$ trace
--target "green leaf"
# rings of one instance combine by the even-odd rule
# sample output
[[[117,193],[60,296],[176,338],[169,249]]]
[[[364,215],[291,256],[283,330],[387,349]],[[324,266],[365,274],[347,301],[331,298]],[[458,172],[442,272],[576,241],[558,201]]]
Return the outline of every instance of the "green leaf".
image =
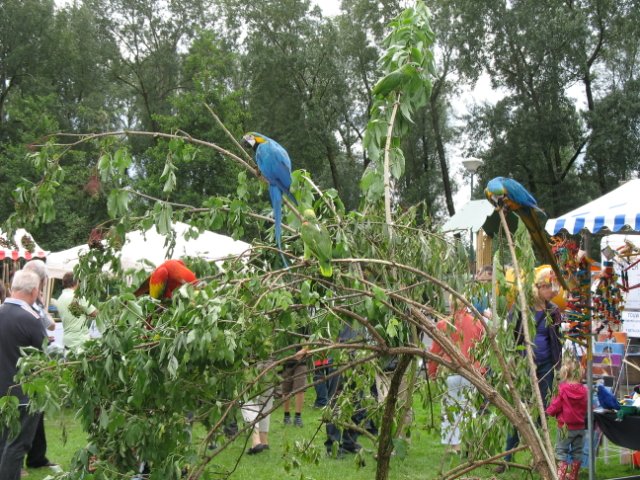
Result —
[[[115,189],[117,190],[112,190],[109,194],[107,202],[107,206],[109,214],[113,219],[123,214],[127,211],[130,197],[128,191],[121,189]]]
[[[167,366],[168,372],[170,376],[170,377],[174,378],[177,376],[177,372],[179,367],[179,364],[177,359],[175,356],[171,356],[171,357]]]
[[[400,325],[400,322],[395,318],[391,318],[388,322],[386,328],[386,334],[391,338],[396,338],[398,335],[398,329]]]

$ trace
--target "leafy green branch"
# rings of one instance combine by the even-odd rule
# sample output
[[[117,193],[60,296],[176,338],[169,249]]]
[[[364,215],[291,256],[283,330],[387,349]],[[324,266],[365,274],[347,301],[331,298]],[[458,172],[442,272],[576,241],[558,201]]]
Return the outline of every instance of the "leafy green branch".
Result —
[[[383,192],[385,204],[385,218],[388,225],[392,226],[392,179],[399,180],[404,172],[404,156],[400,147],[402,138],[408,133],[413,114],[427,103],[432,87],[431,76],[435,75],[434,57],[431,48],[434,42],[435,36],[430,27],[430,13],[424,2],[417,0],[414,7],[405,10],[389,24],[391,31],[383,42],[385,50],[378,62],[383,75],[373,88],[374,99],[370,112],[370,118],[364,135],[364,146],[373,162],[379,167],[364,173],[361,186],[368,200],[375,201]],[[380,165],[380,155],[382,151],[384,159]]]

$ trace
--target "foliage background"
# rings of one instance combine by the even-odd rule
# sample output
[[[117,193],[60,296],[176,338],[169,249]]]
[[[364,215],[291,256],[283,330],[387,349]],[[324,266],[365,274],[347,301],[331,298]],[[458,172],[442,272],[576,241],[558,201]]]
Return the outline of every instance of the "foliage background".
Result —
[[[6,0],[0,7],[0,192],[0,222],[16,210],[11,193],[22,178],[38,182],[36,171],[24,158],[33,144],[54,131],[81,133],[124,129],[173,132],[178,131],[228,147],[230,143],[203,105],[208,103],[237,138],[246,130],[262,131],[286,146],[296,167],[308,170],[321,188],[335,188],[349,210],[358,206],[360,193],[357,182],[371,159],[361,145],[373,102],[371,91],[380,74],[378,64],[387,22],[401,11],[402,1],[342,0],[339,16],[328,18],[306,0],[251,2],[242,0],[165,2],[120,0],[80,0],[58,8],[53,0]],[[638,0],[522,1],[511,4],[497,1],[439,0],[429,3],[436,39],[435,58],[436,74],[429,103],[414,113],[403,146],[407,175],[396,185],[399,204],[406,207],[422,201],[427,215],[437,221],[455,212],[454,196],[460,185],[459,157],[471,155],[484,159],[476,184],[476,196],[490,177],[512,175],[528,188],[552,217],[614,188],[638,170],[640,96],[638,66]],[[56,223],[32,231],[47,249],[54,251],[85,242],[92,227],[107,219],[104,197],[92,189],[79,201],[96,168],[100,150],[89,146],[62,161],[70,168],[65,189],[56,194]],[[211,195],[229,195],[237,169],[204,149],[192,157],[177,158],[178,186],[169,196],[173,201],[198,205]],[[169,151],[164,141],[150,137],[125,139],[134,154],[129,173],[140,189],[159,197],[163,188],[158,179]],[[471,104],[467,114],[452,107],[481,78],[489,78],[496,95],[486,103]],[[147,205],[138,201],[131,206],[142,212]]]
[[[99,455],[98,477],[132,473],[141,457],[153,464],[155,478],[177,478],[184,463],[195,465],[193,479],[213,460],[206,447],[234,406],[269,385],[256,371],[257,362],[286,354],[282,349],[303,326],[313,333],[302,340],[316,352],[352,350],[353,356],[335,353],[351,371],[352,392],[341,397],[341,420],[348,420],[354,408],[353,393],[367,389],[366,381],[389,355],[429,357],[418,343],[418,333],[433,333],[433,320],[446,316],[448,294],[472,298],[466,252],[437,234],[437,218],[454,211],[451,157],[454,145],[487,161],[480,177],[511,174],[527,186],[552,215],[591,193],[602,193],[637,170],[632,145],[636,138],[634,37],[635,2],[494,2],[434,1],[432,20],[439,44],[427,33],[407,70],[402,48],[392,51],[402,38],[403,16],[390,36],[383,26],[401,10],[394,2],[343,1],[343,15],[329,20],[305,1],[264,2],[259,11],[250,1],[143,2],[94,0],[57,10],[52,2],[4,2],[1,102],[3,180],[15,192],[16,205],[4,196],[7,215],[15,209],[37,238],[45,232],[50,250],[86,240],[89,230],[99,225],[108,249],[91,251],[79,269],[83,293],[99,305],[106,335],[60,369],[43,358],[22,364],[35,400],[52,412],[68,402],[75,407],[91,442],[75,459],[76,476],[83,475],[91,454]],[[194,226],[215,229],[252,242],[254,249],[248,263],[230,262],[221,270],[193,259],[189,262],[207,286],[180,291],[168,309],[148,299],[134,299],[127,284],[96,274],[110,260],[113,273],[121,274],[112,254],[129,228],[155,226],[164,233],[172,219],[188,219]],[[340,273],[330,280],[319,279],[313,262],[296,262],[290,271],[280,272],[264,214],[269,212],[262,183],[253,178],[233,140],[246,130],[263,130],[288,147],[296,169],[293,188],[302,206],[312,206],[330,229]],[[480,458],[496,452],[514,422],[523,433],[536,427],[515,421],[522,406],[515,395],[531,386],[528,373],[508,328],[488,337],[482,355],[496,374],[476,381],[507,416],[491,415],[468,424],[482,449],[472,453]],[[484,73],[504,95],[494,104],[479,105],[460,123],[454,123],[451,100]],[[389,438],[403,428],[368,397],[363,398],[382,425],[378,464],[390,455]],[[394,209],[382,216],[381,146],[390,146]],[[335,335],[344,320],[355,322],[367,333],[358,345],[335,345]],[[302,252],[298,217],[288,209],[287,254],[298,260]],[[209,438],[191,443],[185,411],[207,428]],[[533,263],[526,235],[520,233],[517,243],[524,268],[530,272]],[[15,25],[28,15],[27,6],[41,13],[25,37]],[[569,96],[569,88],[581,82],[587,103],[581,111]],[[625,111],[615,129],[605,120],[604,108]],[[397,105],[401,113],[388,131],[385,124]],[[93,137],[77,136],[88,131],[121,131]],[[507,305],[496,308],[496,325],[501,325]],[[447,367],[474,373],[455,361]],[[403,74],[399,84],[388,85],[395,73]],[[151,317],[156,329],[150,332],[143,325]],[[548,477],[537,456],[535,468]],[[302,445],[289,452],[293,463]],[[427,88],[432,95],[409,95]],[[394,397],[388,412],[396,414]]]

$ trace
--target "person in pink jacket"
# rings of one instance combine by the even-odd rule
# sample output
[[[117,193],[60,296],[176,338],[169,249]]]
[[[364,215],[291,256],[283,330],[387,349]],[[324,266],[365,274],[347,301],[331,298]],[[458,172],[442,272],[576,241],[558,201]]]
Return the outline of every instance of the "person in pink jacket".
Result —
[[[441,443],[448,446],[448,452],[459,453],[461,449],[461,426],[466,417],[471,416],[471,398],[474,387],[468,380],[455,372],[451,372],[446,379],[447,390],[443,397],[441,431]],[[453,319],[440,320],[437,324],[438,330],[447,333],[468,361],[473,363],[476,370],[484,374],[485,370],[475,358],[473,351],[475,346],[481,339],[484,333],[484,328],[482,322],[478,320],[464,307],[455,311]],[[434,341],[431,347],[430,352],[447,360],[451,360],[439,344]],[[428,377],[435,380],[439,364],[431,360],[427,365]]]
[[[558,424],[558,435],[556,445],[556,457],[558,461],[558,480],[577,480],[581,463],[583,443],[586,435],[585,424],[585,417],[587,413],[587,398],[588,392],[586,387],[580,383],[583,373],[580,364],[574,360],[564,361],[560,371],[560,381],[558,395],[554,397],[546,410],[547,414],[556,417]],[[570,470],[568,461],[569,451],[573,460]]]

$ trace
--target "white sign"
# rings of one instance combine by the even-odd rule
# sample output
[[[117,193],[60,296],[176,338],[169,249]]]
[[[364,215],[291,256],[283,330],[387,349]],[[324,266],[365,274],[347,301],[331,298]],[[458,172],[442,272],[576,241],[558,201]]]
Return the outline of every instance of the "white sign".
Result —
[[[622,318],[623,322],[622,327],[622,331],[627,333],[628,337],[640,337],[640,311],[636,310],[629,310],[625,309],[622,313]]]

